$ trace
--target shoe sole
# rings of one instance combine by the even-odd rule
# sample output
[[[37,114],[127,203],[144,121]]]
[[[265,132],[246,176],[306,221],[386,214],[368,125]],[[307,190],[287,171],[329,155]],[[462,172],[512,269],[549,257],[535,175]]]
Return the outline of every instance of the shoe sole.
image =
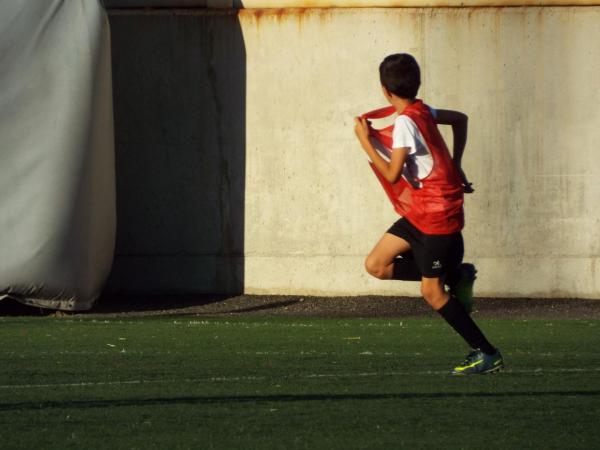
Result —
[[[460,372],[451,372],[452,377],[453,376],[460,376],[479,375],[483,375],[492,374],[496,373],[500,371],[504,368],[504,364],[503,363],[499,365],[482,372],[474,372],[470,373]]]
[[[496,373],[500,371],[504,368],[504,365],[502,364],[480,373],[484,375],[488,374],[492,374]]]

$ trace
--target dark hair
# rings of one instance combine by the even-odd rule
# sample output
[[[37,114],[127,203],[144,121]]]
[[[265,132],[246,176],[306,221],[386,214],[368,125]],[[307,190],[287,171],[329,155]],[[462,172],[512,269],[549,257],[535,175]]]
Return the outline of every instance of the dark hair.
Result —
[[[420,69],[418,64],[414,57],[409,54],[402,53],[400,54],[393,54],[386,57],[379,66],[380,78],[381,84],[390,92],[401,98],[412,99],[416,97],[420,84]]]

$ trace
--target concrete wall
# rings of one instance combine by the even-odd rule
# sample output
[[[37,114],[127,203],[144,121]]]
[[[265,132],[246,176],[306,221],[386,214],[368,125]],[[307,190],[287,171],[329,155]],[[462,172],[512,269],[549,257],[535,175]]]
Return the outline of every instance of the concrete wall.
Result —
[[[205,14],[192,12],[150,14],[110,14],[112,32],[118,216],[116,255],[107,289],[113,292],[140,293],[238,292],[243,291],[243,282],[246,109],[246,56],[240,25],[236,15],[230,12]]]
[[[410,52],[421,62],[423,74],[421,97],[433,106],[461,110],[470,116],[470,128],[464,166],[477,191],[466,198],[466,259],[479,266],[478,295],[600,297],[600,163],[596,157],[600,143],[600,79],[600,7],[520,8],[242,10],[237,16],[209,13],[186,15],[132,13],[112,16],[119,187],[120,236],[112,285],[114,290],[231,291],[232,283],[206,273],[237,273],[235,287],[251,293],[350,295],[357,294],[418,294],[417,284],[374,280],[364,274],[363,259],[379,237],[396,218],[353,136],[353,116],[383,105],[376,67],[387,53]],[[218,246],[227,233],[210,228],[214,217],[230,217],[236,224],[238,246]],[[224,172],[214,159],[229,153],[235,147],[237,170]],[[224,188],[238,193],[224,203],[199,193]],[[216,85],[206,73],[211,53],[221,63]],[[142,174],[151,191],[135,188],[139,167],[151,167]],[[185,173],[162,173],[167,161]],[[176,222],[160,222],[158,215],[175,213]],[[194,102],[184,94],[191,85],[199,97]],[[215,115],[217,103],[225,102],[227,114]],[[129,282],[134,272],[139,282]],[[218,145],[219,139],[234,143]]]

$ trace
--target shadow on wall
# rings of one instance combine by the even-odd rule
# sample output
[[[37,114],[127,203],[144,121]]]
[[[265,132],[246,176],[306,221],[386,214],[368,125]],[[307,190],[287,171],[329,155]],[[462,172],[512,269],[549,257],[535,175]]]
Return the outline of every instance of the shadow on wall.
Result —
[[[236,12],[204,11],[109,11],[112,39],[117,185],[117,206],[118,228],[115,260],[106,291],[113,294],[239,293],[243,291],[245,143],[246,54],[240,25]]]

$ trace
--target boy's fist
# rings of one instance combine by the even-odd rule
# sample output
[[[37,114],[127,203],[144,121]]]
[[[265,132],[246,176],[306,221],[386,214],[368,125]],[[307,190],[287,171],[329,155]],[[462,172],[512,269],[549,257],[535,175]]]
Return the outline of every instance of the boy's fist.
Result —
[[[464,193],[473,193],[474,191],[471,181],[470,183],[461,167],[458,168],[461,179],[463,185],[463,189]]]
[[[355,133],[357,137],[361,143],[368,141],[369,137],[369,122],[365,118],[355,117]]]

